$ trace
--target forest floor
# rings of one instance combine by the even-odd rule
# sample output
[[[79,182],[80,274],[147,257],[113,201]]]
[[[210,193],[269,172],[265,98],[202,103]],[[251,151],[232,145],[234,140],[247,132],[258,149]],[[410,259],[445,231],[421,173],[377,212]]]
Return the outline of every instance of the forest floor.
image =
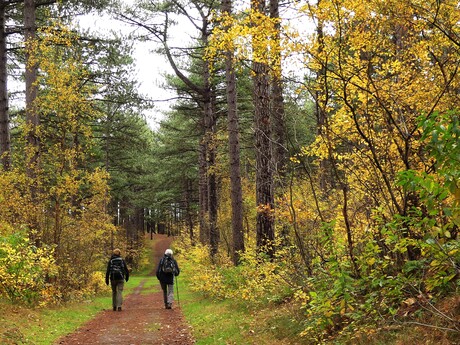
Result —
[[[124,297],[123,310],[120,312],[109,309],[103,311],[76,331],[58,340],[55,344],[64,345],[92,344],[123,345],[134,345],[149,344],[153,345],[174,344],[189,345],[195,343],[189,326],[186,322],[180,308],[175,304],[172,309],[164,309],[163,294],[159,285],[157,291],[145,290],[144,285],[147,280],[142,280],[140,284],[135,288],[133,293]],[[162,235],[155,235],[154,240],[148,243],[152,243],[155,263],[159,262],[165,251],[169,246],[173,238]],[[155,266],[150,274],[155,279]]]

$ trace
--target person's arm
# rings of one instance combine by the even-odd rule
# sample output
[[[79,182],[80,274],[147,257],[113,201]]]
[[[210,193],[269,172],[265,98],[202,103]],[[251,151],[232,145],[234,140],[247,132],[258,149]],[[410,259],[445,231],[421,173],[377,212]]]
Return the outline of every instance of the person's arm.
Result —
[[[110,269],[110,259],[107,265],[106,274],[105,281],[106,285],[109,285],[109,281]]]
[[[129,270],[127,265],[126,264],[125,260],[123,258],[123,262],[125,273],[125,281],[128,282],[129,278]]]
[[[160,269],[162,264],[163,258],[162,258],[159,263],[157,267],[156,274],[157,279],[160,280]]]

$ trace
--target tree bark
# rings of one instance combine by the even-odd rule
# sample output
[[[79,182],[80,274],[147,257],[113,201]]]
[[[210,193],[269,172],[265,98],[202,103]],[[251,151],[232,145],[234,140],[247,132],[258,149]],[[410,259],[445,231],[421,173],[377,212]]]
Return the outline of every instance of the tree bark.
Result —
[[[35,38],[36,28],[36,9],[34,0],[24,0],[24,22],[25,58],[26,69],[25,70],[25,88],[27,137],[26,162],[26,173],[30,181],[30,192],[31,200],[33,205],[38,205],[38,194],[37,167],[39,160],[39,140],[37,132],[39,121],[39,116],[34,104],[37,94],[37,88],[36,84],[38,67],[36,63],[31,63],[31,49],[30,45]],[[40,241],[38,212],[32,210],[29,223],[29,238],[37,247],[41,246]]]
[[[274,220],[273,209],[274,205],[273,188],[273,177],[271,168],[272,158],[270,138],[271,138],[270,111],[269,84],[269,69],[266,63],[253,61],[254,104],[256,161],[256,195],[257,213],[256,236],[257,247],[261,251],[266,252],[271,258],[274,253],[273,243],[274,237]],[[251,5],[254,10],[264,14],[265,8],[265,3],[261,0],[260,1],[254,0]],[[262,36],[261,40],[265,39]]]
[[[207,150],[204,135],[200,143],[199,152],[199,221],[200,226],[199,230],[199,234],[200,242],[204,244],[208,243],[209,239],[209,229],[207,220],[208,206],[208,190],[207,173],[206,154]]]
[[[7,84],[7,60],[6,37],[5,24],[6,18],[5,14],[6,6],[5,1],[1,1],[0,4],[0,155],[1,163],[4,169],[5,170],[9,170],[11,164],[10,151],[11,147],[10,130],[10,122],[8,105]]]
[[[24,35],[26,47],[26,59],[25,82],[26,93],[25,97],[26,101],[26,121],[29,127],[28,143],[35,149],[33,157],[29,160],[32,166],[38,160],[38,139],[36,133],[36,129],[39,124],[39,117],[34,106],[34,102],[37,96],[37,88],[36,84],[38,65],[30,63],[30,43],[35,39],[36,25],[35,20],[36,22],[35,1],[33,0],[24,0],[24,25],[25,35]]]
[[[271,127],[273,142],[273,169],[279,181],[274,186],[281,186],[284,175],[287,157],[286,133],[285,116],[281,67],[280,31],[280,23],[279,21],[275,24],[276,32],[275,37],[273,37],[273,42],[275,42],[276,48],[274,52],[273,60],[276,65],[271,80],[271,97],[272,101],[271,114]],[[280,18],[279,9],[279,0],[270,0],[270,17],[277,20]]]
[[[185,189],[186,187],[184,199],[185,199],[185,213],[186,221],[189,231],[189,235],[192,245],[196,244],[195,243],[194,228],[194,220],[193,213],[191,209],[191,205],[193,197],[192,194],[193,185],[193,181],[191,179],[187,179]]]
[[[233,240],[232,255],[233,261],[236,266],[239,262],[239,253],[244,251],[243,220],[243,208],[241,180],[240,151],[239,141],[240,137],[239,128],[239,119],[237,111],[237,103],[236,78],[233,61],[233,52],[227,51],[225,60],[227,105],[229,151],[230,171],[231,196],[232,214],[232,236]],[[232,10],[232,0],[222,0],[222,13],[231,14]]]
[[[215,133],[216,129],[215,122],[216,122],[215,115],[215,104],[213,100],[214,96],[209,83],[209,74],[208,63],[204,69],[205,83],[209,91],[204,96],[205,101],[204,106],[204,114],[206,126],[205,140],[207,141],[207,170],[208,192],[208,214],[209,236],[209,241],[211,249],[211,256],[213,257],[217,254],[220,236],[217,226],[217,206],[218,202],[217,191],[217,179],[215,171],[216,157]]]

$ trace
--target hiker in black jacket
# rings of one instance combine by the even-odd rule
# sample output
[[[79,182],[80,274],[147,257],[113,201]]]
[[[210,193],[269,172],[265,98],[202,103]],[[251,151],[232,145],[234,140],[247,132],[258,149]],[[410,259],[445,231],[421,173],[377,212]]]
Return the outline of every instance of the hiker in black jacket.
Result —
[[[176,260],[173,257],[173,252],[171,249],[167,249],[164,256],[163,256],[158,265],[156,272],[156,276],[160,283],[163,293],[164,301],[166,309],[171,309],[174,298],[174,291],[173,287],[174,281],[174,276],[179,276],[180,270]]]
[[[122,295],[124,285],[124,281],[128,282],[129,278],[129,271],[126,264],[125,260],[121,256],[121,251],[118,249],[114,249],[111,257],[107,265],[106,275],[105,280],[107,286],[110,280],[112,291],[112,299],[113,311],[122,311],[122,304],[123,300]]]

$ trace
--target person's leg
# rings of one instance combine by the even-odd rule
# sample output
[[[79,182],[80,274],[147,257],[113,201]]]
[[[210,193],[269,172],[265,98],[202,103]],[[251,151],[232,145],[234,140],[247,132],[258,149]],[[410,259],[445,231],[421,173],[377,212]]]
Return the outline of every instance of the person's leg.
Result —
[[[164,302],[166,308],[168,307],[167,294],[167,284],[166,284],[162,282],[160,282],[161,287],[163,292],[163,296]]]
[[[112,296],[112,303],[113,311],[116,311],[117,309],[117,285],[115,281],[111,280]]]
[[[116,304],[118,312],[119,311],[121,311],[121,309],[123,301],[123,296],[122,296],[124,285],[124,281],[122,280],[118,281],[117,282],[117,304]]]
[[[168,290],[167,301],[168,307],[171,308],[174,300],[174,285],[172,284],[168,284],[167,286]]]

